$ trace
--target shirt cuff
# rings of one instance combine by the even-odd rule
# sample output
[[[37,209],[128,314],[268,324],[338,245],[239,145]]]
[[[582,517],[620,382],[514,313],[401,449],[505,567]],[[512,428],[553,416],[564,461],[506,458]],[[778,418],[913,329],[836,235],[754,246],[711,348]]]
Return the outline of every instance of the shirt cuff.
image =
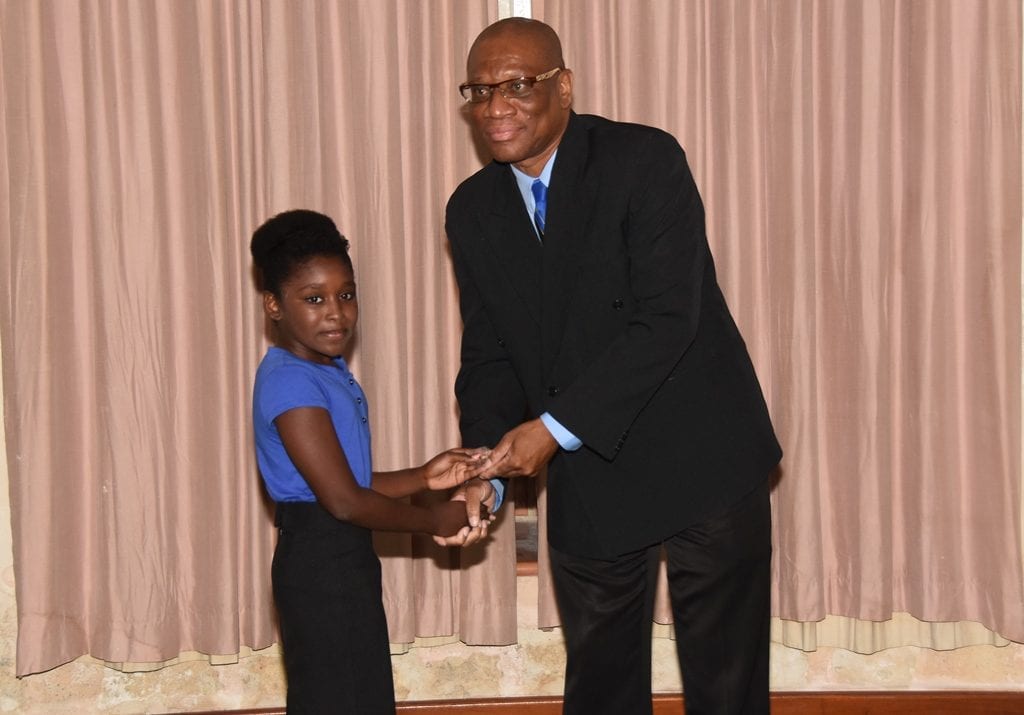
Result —
[[[539,417],[551,434],[563,449],[570,451],[578,450],[582,445],[581,439],[579,439],[556,420],[550,413],[546,412]]]
[[[504,500],[504,496],[506,488],[506,480],[502,478],[492,478],[490,482],[495,492],[495,500],[492,512],[495,513],[499,510]]]

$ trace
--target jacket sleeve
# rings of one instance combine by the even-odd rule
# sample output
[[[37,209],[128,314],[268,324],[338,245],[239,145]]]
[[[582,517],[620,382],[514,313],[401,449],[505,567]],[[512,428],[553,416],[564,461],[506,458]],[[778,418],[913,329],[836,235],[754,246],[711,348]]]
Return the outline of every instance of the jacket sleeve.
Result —
[[[525,393],[514,369],[502,338],[496,331],[487,313],[462,243],[465,238],[460,231],[460,218],[457,211],[449,205],[446,227],[449,239],[456,280],[459,290],[460,311],[463,322],[460,369],[455,382],[455,391],[460,410],[460,428],[464,445],[472,447],[481,446],[494,446],[507,431],[521,422],[527,411],[527,401]]]

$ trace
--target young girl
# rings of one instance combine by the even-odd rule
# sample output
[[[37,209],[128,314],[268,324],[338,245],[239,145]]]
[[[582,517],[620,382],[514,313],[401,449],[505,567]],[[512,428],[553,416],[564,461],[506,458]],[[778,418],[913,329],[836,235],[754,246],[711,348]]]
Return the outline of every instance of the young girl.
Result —
[[[465,504],[451,501],[424,508],[397,499],[425,488],[440,489],[454,486],[476,475],[484,461],[480,450],[447,450],[420,467],[385,473],[371,473],[370,438],[366,397],[340,355],[352,337],[357,319],[356,285],[347,242],[327,215],[298,209],[274,216],[254,232],[250,250],[261,273],[265,313],[276,326],[276,339],[259,366],[254,386],[253,415],[258,463],[266,488],[276,503],[276,524],[280,531],[272,567],[273,590],[278,611],[288,689],[288,713],[393,713],[395,708],[387,629],[382,602],[380,566],[371,542],[371,530],[411,531],[440,536],[456,535],[466,524]]]

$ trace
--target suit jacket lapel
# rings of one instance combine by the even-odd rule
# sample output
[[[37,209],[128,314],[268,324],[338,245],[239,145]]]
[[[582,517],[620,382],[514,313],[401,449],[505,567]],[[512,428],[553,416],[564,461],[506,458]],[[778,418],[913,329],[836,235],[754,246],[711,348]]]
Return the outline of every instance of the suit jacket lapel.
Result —
[[[584,171],[587,155],[587,135],[573,113],[558,148],[549,189],[543,257],[542,289],[544,352],[547,364],[551,364],[557,356],[566,328],[566,308],[578,278],[579,257],[583,254],[587,228],[586,219],[597,193],[596,179],[588,182]]]
[[[543,312],[541,290],[542,246],[538,240],[510,168],[503,166],[497,173],[492,199],[488,204],[491,208],[490,215],[484,213],[482,231],[487,247],[494,255],[507,280],[516,292],[535,321],[540,324]]]

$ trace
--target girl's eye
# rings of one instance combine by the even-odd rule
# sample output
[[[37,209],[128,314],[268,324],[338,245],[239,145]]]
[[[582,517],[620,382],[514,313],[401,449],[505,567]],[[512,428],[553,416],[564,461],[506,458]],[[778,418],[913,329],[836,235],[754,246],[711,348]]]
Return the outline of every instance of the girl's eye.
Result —
[[[319,304],[323,301],[322,297],[318,296],[309,296],[305,298],[306,302],[315,304]]]
[[[340,298],[344,301],[350,301],[355,299],[355,292],[345,292],[340,294]]]

